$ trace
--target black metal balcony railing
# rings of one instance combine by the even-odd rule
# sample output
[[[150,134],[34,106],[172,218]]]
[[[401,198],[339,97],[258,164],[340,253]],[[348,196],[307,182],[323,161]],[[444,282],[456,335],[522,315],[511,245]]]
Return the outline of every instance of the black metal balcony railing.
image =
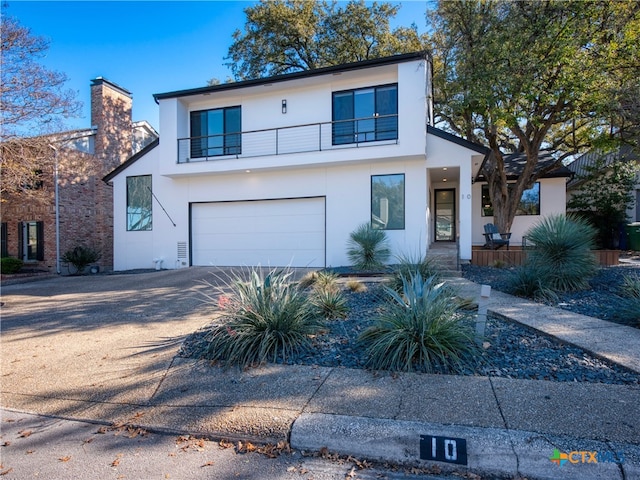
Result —
[[[223,159],[233,156],[237,158],[245,158],[309,152],[390,144],[398,144],[398,123],[397,114],[338,121],[308,124],[199,137],[178,138],[178,163],[186,163],[208,161]]]

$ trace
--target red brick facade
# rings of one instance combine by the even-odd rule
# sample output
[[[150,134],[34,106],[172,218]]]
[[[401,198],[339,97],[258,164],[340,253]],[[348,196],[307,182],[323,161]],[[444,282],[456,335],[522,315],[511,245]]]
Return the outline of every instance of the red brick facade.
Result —
[[[54,143],[57,149],[59,204],[59,249],[61,255],[79,244],[99,249],[103,254],[98,263],[102,270],[111,270],[113,265],[113,208],[112,187],[101,181],[105,175],[132,155],[133,126],[132,121],[132,98],[129,92],[101,77],[91,82],[91,125],[93,131],[77,131],[81,133],[92,133],[93,153],[86,153],[70,148],[69,143]],[[20,248],[19,241],[22,222],[42,222],[44,251],[42,261],[27,261],[24,266],[55,271],[57,258],[55,193],[54,172],[44,172],[43,201],[29,201],[19,198],[11,198],[2,205],[2,222],[6,232],[6,245],[8,256],[19,257]],[[60,261],[62,274],[66,272],[64,264]],[[72,137],[74,132],[68,132],[65,137]]]

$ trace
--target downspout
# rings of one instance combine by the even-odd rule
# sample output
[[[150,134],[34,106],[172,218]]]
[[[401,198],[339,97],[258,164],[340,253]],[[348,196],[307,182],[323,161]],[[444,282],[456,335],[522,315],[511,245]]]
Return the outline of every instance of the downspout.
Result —
[[[55,221],[56,243],[56,272],[58,275],[61,274],[60,263],[60,229],[59,206],[59,200],[58,157],[58,152],[57,148],[52,145],[48,145],[53,149],[55,162],[54,167],[54,187],[55,209]]]

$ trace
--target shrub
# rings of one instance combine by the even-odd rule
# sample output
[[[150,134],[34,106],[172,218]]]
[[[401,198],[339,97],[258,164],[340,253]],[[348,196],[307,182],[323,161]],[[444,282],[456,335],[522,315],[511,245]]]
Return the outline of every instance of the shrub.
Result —
[[[4,257],[0,259],[0,269],[1,273],[6,274],[13,274],[18,273],[22,269],[23,265],[23,261],[17,258],[11,257]]]
[[[458,312],[453,292],[442,284],[437,284],[435,276],[423,280],[420,275],[416,274],[411,277],[403,279],[403,289],[401,294],[388,287],[384,288],[390,300],[372,326],[366,329],[359,337],[359,343],[364,347],[368,357],[367,364],[370,368],[407,371],[416,370],[430,372],[435,368],[456,369],[463,366],[468,357],[476,351],[473,332],[464,316]]]
[[[339,289],[329,288],[321,288],[314,291],[310,296],[310,304],[314,307],[316,314],[327,319],[343,318],[347,316],[348,310],[347,302],[343,294]]]
[[[224,306],[222,324],[214,326],[206,336],[209,345],[204,356],[209,359],[227,364],[245,366],[259,364],[269,361],[276,361],[278,357],[285,359],[310,346],[311,336],[319,331],[323,324],[311,306],[304,291],[290,281],[293,272],[287,269],[281,271],[273,270],[264,275],[256,269],[252,269],[249,274],[249,280],[245,281],[236,275],[229,284],[221,288],[219,297],[227,300],[217,303]]]
[[[551,288],[545,284],[546,279],[550,274],[547,267],[541,265],[525,264],[511,271],[508,278],[509,285],[508,292],[514,295],[542,301],[554,301],[558,298],[556,292]]]
[[[435,281],[439,281],[441,275],[440,270],[432,259],[425,258],[427,256],[413,255],[401,255],[397,257],[398,263],[394,265],[392,273],[389,280],[389,286],[397,292],[402,292],[404,284],[404,280],[408,278],[412,278],[415,274],[419,274],[423,280],[434,276]]]
[[[630,275],[632,274],[623,276],[623,281],[622,285],[620,289],[623,297],[632,298],[636,298],[640,299],[640,275]]]
[[[101,252],[92,248],[81,245],[69,250],[62,255],[61,260],[72,266],[75,271],[74,273],[70,267],[70,273],[81,274],[88,265],[95,262],[101,258]]]
[[[313,285],[314,290],[319,291],[325,290],[326,291],[335,291],[339,290],[338,283],[338,275],[332,272],[322,271],[318,271],[315,281]]]
[[[623,283],[620,289],[621,296],[617,304],[617,315],[626,323],[640,327],[640,275],[626,275],[623,279]]]
[[[527,263],[534,269],[527,272],[544,274],[544,277],[540,279],[543,285],[554,291],[572,291],[585,289],[589,287],[589,279],[596,273],[597,265],[592,250],[595,244],[595,229],[579,217],[560,215],[552,215],[544,219],[529,230],[526,235],[536,247],[529,252]]]
[[[384,266],[391,253],[388,243],[386,231],[372,228],[369,223],[364,223],[351,233],[348,243],[347,255],[349,259],[354,267],[363,270],[373,270]]]

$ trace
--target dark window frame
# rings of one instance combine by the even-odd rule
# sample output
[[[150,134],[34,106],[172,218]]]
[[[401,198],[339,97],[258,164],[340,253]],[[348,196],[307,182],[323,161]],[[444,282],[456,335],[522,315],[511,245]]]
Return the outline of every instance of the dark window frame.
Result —
[[[332,92],[332,145],[346,145],[354,143],[361,143],[390,140],[398,140],[398,83],[393,83],[336,91]],[[369,90],[373,90],[373,111],[372,116],[359,118],[356,114],[356,103],[355,99],[357,94],[363,94]],[[384,99],[383,91],[393,88],[393,97]],[[337,102],[337,98],[346,98],[344,103]],[[341,115],[337,115],[341,108],[346,112]],[[373,125],[372,129],[367,130],[365,125]],[[384,112],[385,107],[390,110]]]
[[[541,186],[539,181],[534,183],[534,187],[531,188],[524,191],[519,204],[518,209],[516,212],[516,216],[539,216],[541,209]],[[481,217],[488,217],[493,216],[493,209],[489,194],[488,185],[486,182],[481,187]],[[523,200],[526,194],[537,188],[537,200],[535,213],[526,213],[529,211],[525,208],[522,208]],[[510,183],[509,186],[515,185],[514,183]]]
[[[18,257],[25,262],[36,262],[44,260],[44,221],[24,221],[18,223]],[[29,248],[28,246],[26,253],[24,248],[25,241],[24,232],[26,228],[27,232],[32,226],[35,230],[35,248]]]
[[[0,257],[4,258],[9,256],[8,251],[8,226],[7,222],[1,222],[1,230]]]
[[[190,148],[191,158],[205,158],[218,156],[235,155],[240,155],[242,152],[242,138],[241,134],[242,120],[242,110],[240,105],[230,106],[211,109],[192,111],[190,113],[190,134],[191,144]],[[221,112],[222,127],[221,131],[213,134],[209,132],[209,114]],[[237,112],[237,125],[231,125],[233,114]],[[198,126],[201,132],[195,132]]]
[[[370,185],[371,191],[370,205],[371,219],[371,225],[373,229],[388,230],[406,230],[406,177],[405,173],[395,173],[393,174],[381,174],[371,175]],[[381,226],[383,220],[380,210],[379,200],[376,198],[374,185],[375,179],[383,177],[401,177],[402,192],[401,197],[401,205],[395,208],[389,208],[388,218],[386,226]],[[391,211],[396,209],[400,210],[397,215]],[[374,214],[378,211],[378,215]]]

